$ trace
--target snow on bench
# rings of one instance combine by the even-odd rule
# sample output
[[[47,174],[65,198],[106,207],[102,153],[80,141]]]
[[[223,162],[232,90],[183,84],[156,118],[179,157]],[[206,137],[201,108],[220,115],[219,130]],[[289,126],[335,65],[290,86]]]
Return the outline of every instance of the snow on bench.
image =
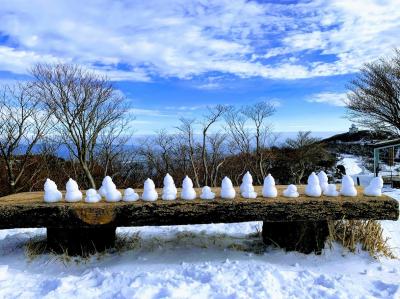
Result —
[[[69,254],[81,254],[83,249],[101,251],[114,245],[116,227],[174,225],[225,223],[252,221],[263,221],[263,241],[267,244],[276,245],[287,250],[295,250],[305,253],[315,252],[320,254],[328,234],[327,220],[356,219],[397,220],[399,216],[399,205],[397,201],[384,195],[380,197],[365,197],[359,188],[357,197],[352,197],[309,197],[304,195],[304,186],[298,186],[300,196],[296,198],[288,198],[280,195],[287,186],[277,186],[279,196],[275,198],[264,198],[260,196],[262,187],[254,187],[259,196],[254,199],[241,198],[237,189],[234,200],[220,199],[220,188],[213,188],[218,196],[213,200],[194,199],[190,201],[181,199],[166,201],[168,200],[123,202],[124,201],[110,203],[103,200],[97,203],[76,202],[72,203],[63,201],[52,203],[43,203],[43,192],[21,193],[0,198],[0,229],[47,227],[47,240],[49,248],[56,251],[67,249]],[[161,188],[156,190],[161,195]],[[197,195],[202,191],[196,189]]]

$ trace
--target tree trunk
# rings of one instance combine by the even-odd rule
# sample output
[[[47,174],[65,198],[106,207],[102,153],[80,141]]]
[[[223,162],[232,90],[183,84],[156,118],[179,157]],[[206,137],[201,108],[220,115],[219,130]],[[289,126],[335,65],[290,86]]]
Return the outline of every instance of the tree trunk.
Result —
[[[202,153],[202,160],[204,172],[204,179],[203,183],[205,187],[206,186],[208,185],[208,172],[206,156],[206,130],[203,130],[203,136]]]
[[[8,178],[8,182],[10,194],[15,194],[16,192],[16,182],[15,177],[13,171],[13,160],[9,159],[10,160],[6,161],[7,174]]]
[[[197,188],[200,188],[200,186],[197,170],[195,166],[194,158],[191,155],[191,163],[194,174],[195,183]]]
[[[84,171],[85,175],[88,180],[91,187],[91,188],[96,189],[96,185],[92,175],[86,163],[86,161],[84,161],[81,159],[80,158],[80,163]]]

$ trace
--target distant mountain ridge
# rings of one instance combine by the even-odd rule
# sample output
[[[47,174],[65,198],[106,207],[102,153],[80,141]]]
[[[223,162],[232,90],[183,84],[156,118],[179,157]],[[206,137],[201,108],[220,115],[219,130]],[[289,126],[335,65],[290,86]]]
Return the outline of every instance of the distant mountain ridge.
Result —
[[[335,135],[321,140],[321,142],[326,143],[338,143],[359,144],[373,144],[380,141],[393,139],[399,137],[389,132],[380,132],[368,130],[359,130],[356,132],[348,132]]]

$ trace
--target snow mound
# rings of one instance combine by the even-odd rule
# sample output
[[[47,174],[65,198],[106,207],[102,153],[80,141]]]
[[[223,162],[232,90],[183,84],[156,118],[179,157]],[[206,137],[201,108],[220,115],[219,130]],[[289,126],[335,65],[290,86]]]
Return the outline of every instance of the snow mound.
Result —
[[[66,185],[66,189],[65,200],[68,202],[77,202],[82,200],[82,193],[79,189],[79,187],[76,181],[70,178],[67,183]]]
[[[149,178],[147,178],[144,183],[144,191],[143,189],[142,199],[145,201],[156,201],[158,197],[158,194],[155,188],[155,185],[153,181]]]
[[[162,199],[165,200],[175,200],[177,196],[177,189],[174,182],[173,178],[167,173],[163,181],[163,188]]]
[[[328,184],[328,185],[324,192],[322,193],[326,196],[333,197],[339,196],[339,193],[336,188],[337,188],[335,184]]]
[[[128,188],[124,190],[123,201],[130,202],[136,201],[139,200],[139,195],[135,191],[133,188]]]
[[[116,185],[113,182],[110,176],[107,176],[103,179],[101,187],[99,188],[98,192],[102,197],[106,197],[107,187],[109,188],[116,189]]]
[[[122,199],[122,195],[120,191],[118,190],[117,190],[116,186],[113,182],[111,178],[112,177],[107,176],[103,181],[101,188],[100,188],[102,193],[104,196],[107,202],[117,202],[121,200]],[[101,194],[100,191],[99,189],[99,193]]]
[[[344,196],[348,196],[353,197],[357,195],[357,190],[356,190],[354,182],[351,176],[349,175],[344,175],[342,179],[342,184],[340,192],[340,194]]]
[[[323,192],[324,192],[328,186],[328,179],[327,175],[324,171],[320,171],[318,174],[318,178],[322,193]]]
[[[383,179],[380,177],[376,177],[372,179],[370,183],[364,190],[364,195],[369,196],[381,196],[382,194],[383,183]]]
[[[215,193],[213,192],[212,191],[210,187],[209,186],[205,186],[202,188],[202,192],[200,196],[201,199],[210,200],[214,199],[215,197]]]
[[[292,198],[299,197],[299,193],[297,191],[297,187],[295,185],[291,184],[292,185],[288,185],[286,189],[283,191],[283,195],[286,197]]]
[[[320,197],[322,192],[321,189],[318,177],[317,176],[313,171],[308,178],[308,182],[306,187],[305,189],[305,193],[307,196],[314,197]]]
[[[240,189],[242,197],[246,198],[253,199],[257,197],[257,193],[254,190],[254,188],[252,184],[253,182],[252,176],[251,176],[250,172],[246,172],[246,173],[243,177],[241,187],[240,185]]]
[[[185,200],[193,200],[195,199],[197,195],[193,187],[193,183],[191,179],[187,176],[186,176],[183,181],[182,186],[181,198]]]
[[[225,176],[221,184],[221,198],[226,199],[234,199],[236,195],[236,192],[233,186],[232,182],[229,178]]]
[[[55,182],[48,178],[45,183],[44,186],[44,201],[49,203],[61,201],[62,197],[62,193],[59,191]]]
[[[86,195],[85,202],[90,203],[95,203],[100,201],[101,200],[101,196],[95,189],[91,188],[86,191]]]
[[[277,189],[275,186],[275,181],[271,174],[267,174],[269,175],[266,177],[265,176],[262,192],[263,197],[272,198],[273,198],[277,197],[278,191],[277,193]]]

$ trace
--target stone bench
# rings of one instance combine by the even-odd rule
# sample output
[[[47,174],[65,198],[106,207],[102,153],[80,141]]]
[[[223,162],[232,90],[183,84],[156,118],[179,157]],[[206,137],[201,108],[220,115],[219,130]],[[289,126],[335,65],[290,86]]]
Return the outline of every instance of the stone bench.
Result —
[[[0,229],[46,227],[48,248],[57,252],[67,249],[70,255],[81,254],[83,250],[94,252],[103,250],[114,246],[116,227],[176,225],[226,223],[253,221],[263,221],[262,235],[264,243],[281,247],[287,250],[295,250],[305,253],[320,253],[328,235],[327,220],[397,220],[399,216],[399,205],[397,201],[386,196],[378,197],[364,197],[360,188],[358,197],[325,197],[313,198],[302,195],[305,187],[299,186],[300,198],[286,198],[282,196],[275,198],[267,198],[245,199],[238,196],[233,200],[222,199],[185,201],[180,199],[169,201],[158,200],[154,202],[147,202],[140,200],[136,202],[123,202],[109,203],[104,201],[89,204],[84,202],[72,203],[63,202],[55,203],[43,203],[43,192],[21,193],[0,198]],[[286,186],[277,186],[280,195]],[[255,187],[256,191],[261,195],[261,187]],[[219,188],[214,189],[219,195]],[[199,195],[201,190],[196,190]]]

